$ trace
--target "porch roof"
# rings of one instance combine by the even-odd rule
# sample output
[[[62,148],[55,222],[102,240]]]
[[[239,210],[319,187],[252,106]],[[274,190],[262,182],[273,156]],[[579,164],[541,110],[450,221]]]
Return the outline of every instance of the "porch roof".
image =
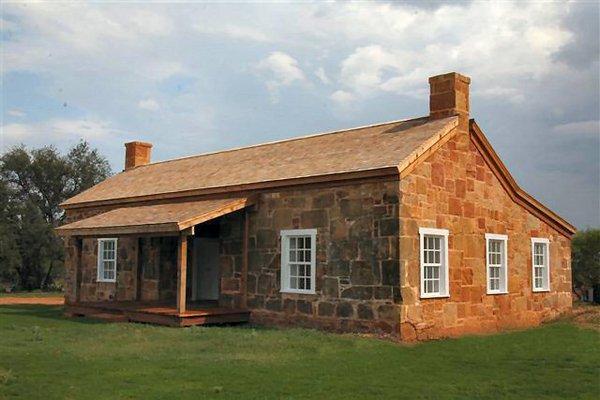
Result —
[[[64,236],[94,236],[159,233],[165,235],[178,233],[195,225],[238,210],[253,204],[253,200],[247,197],[238,197],[234,198],[224,198],[195,201],[181,202],[125,207],[118,208],[56,228],[58,234]]]

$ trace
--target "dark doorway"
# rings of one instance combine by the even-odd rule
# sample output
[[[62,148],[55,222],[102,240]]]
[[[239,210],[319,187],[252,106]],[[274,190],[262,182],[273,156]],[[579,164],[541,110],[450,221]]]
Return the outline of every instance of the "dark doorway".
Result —
[[[193,242],[193,253],[192,257],[193,261],[192,278],[192,300],[197,301],[217,301],[219,297],[219,247],[220,241],[218,238],[194,237]]]

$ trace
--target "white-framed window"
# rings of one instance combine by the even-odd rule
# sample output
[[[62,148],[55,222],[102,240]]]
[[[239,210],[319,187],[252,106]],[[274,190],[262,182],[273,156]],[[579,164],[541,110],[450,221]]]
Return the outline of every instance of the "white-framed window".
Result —
[[[508,257],[507,246],[508,235],[490,234],[485,234],[486,244],[486,258],[487,280],[487,294],[503,294],[508,293],[508,268],[507,261]]]
[[[532,248],[532,288],[534,292],[549,291],[550,289],[550,272],[549,239],[543,238],[531,238]]]
[[[449,231],[444,229],[419,228],[420,240],[420,267],[421,285],[420,294],[422,298],[449,297],[449,269],[448,246],[448,239]]]
[[[281,292],[295,293],[314,294],[315,290],[316,262],[316,229],[281,230]]]
[[[116,282],[117,260],[117,238],[103,238],[98,240],[98,255],[97,278],[98,282]]]

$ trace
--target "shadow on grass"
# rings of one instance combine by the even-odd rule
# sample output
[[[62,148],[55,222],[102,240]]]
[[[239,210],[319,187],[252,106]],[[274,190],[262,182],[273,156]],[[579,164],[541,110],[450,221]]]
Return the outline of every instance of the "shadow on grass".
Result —
[[[64,321],[69,321],[87,324],[96,324],[105,323],[104,321],[82,317],[68,317],[64,315],[64,306],[46,305],[16,304],[12,305],[0,305],[0,319],[3,316],[21,316],[41,318]]]

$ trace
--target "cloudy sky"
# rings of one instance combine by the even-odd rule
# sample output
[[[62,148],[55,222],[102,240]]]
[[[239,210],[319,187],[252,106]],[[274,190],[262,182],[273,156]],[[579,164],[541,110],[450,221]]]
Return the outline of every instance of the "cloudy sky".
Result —
[[[519,183],[531,194],[579,227],[600,226],[599,8],[597,2],[464,2],[451,4],[412,2],[397,3],[259,4],[55,3],[2,3],[2,104],[0,152],[22,142],[30,147],[52,144],[63,151],[83,137],[107,155],[115,172],[122,170],[125,141],[137,139],[154,142],[153,160],[159,160],[341,128],[424,115],[428,113],[428,76],[456,70],[471,77],[472,113]]]

